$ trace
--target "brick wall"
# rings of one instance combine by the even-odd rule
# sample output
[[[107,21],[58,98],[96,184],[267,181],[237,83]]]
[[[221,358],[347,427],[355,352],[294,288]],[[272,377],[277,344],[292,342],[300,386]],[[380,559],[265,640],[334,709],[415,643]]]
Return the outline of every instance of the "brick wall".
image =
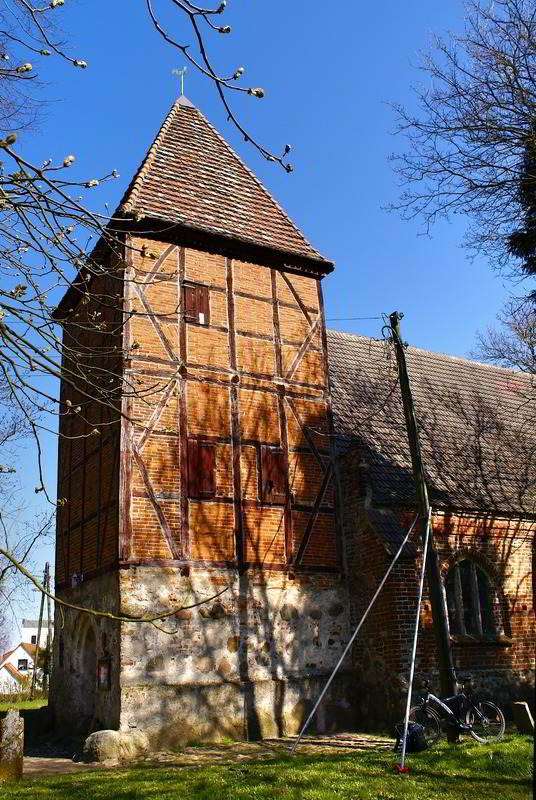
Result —
[[[536,632],[532,588],[532,558],[535,530],[534,523],[472,514],[437,513],[433,518],[434,534],[444,580],[453,564],[463,558],[471,558],[485,571],[497,593],[498,609],[505,632],[492,641],[472,636],[452,636],[451,641],[458,678],[471,673],[478,691],[494,696],[509,714],[509,702],[514,699],[525,699],[533,703]],[[359,726],[380,727],[401,717],[406,692],[419,577],[421,565],[418,537],[413,537],[418,555],[404,554],[393,571],[356,642],[352,657],[358,678],[355,701]],[[350,470],[342,469],[342,490],[344,494],[344,537],[351,601],[352,626],[357,623],[392,559],[393,548],[367,520],[367,502],[362,494],[353,463]],[[439,692],[436,649],[428,590],[425,582],[416,667],[416,689],[426,676]],[[389,509],[408,527],[414,515]]]
[[[139,396],[127,400],[125,411],[135,424],[123,429],[123,448],[134,453],[122,476],[125,527],[122,532],[121,561],[136,563],[155,561],[262,564],[266,567],[286,568],[299,551],[303,569],[338,569],[333,482],[329,465],[330,413],[320,283],[315,277],[281,273],[263,265],[234,260],[219,254],[134,238],[129,249],[130,271],[126,289],[126,308],[131,320],[125,332],[125,347],[136,346],[126,372],[128,382],[139,386]],[[194,497],[188,487],[188,443],[194,441],[213,446],[215,488],[210,497]],[[284,469],[282,496],[273,501],[261,497],[263,448],[270,447],[282,453]],[[185,319],[182,286],[205,287],[208,313],[198,320]]]
[[[58,507],[56,529],[56,583],[60,589],[70,585],[74,574],[91,576],[100,570],[109,568],[117,562],[118,525],[119,431],[119,394],[113,390],[120,382],[120,301],[121,283],[109,275],[93,278],[89,295],[83,297],[63,322],[63,379],[60,392],[61,412],[59,417],[58,470]],[[105,265],[114,267],[110,259]]]
[[[130,279],[125,286],[125,324],[121,327],[120,281],[94,278],[87,301],[83,298],[63,321],[65,350],[62,396],[66,412],[60,419],[56,582],[68,587],[74,574],[90,577],[120,561],[261,563],[286,568],[306,538],[300,562],[305,569],[338,568],[333,485],[328,472],[330,416],[320,284],[315,277],[282,274],[272,268],[227,258],[223,255],[137,238],[127,240],[126,255]],[[187,496],[187,446],[190,439],[214,444],[215,492],[208,500]],[[261,449],[267,445],[282,451],[285,465],[286,500],[273,504],[261,501]],[[114,345],[133,356],[125,360],[121,424],[117,409],[94,400],[96,386],[121,372],[109,352]],[[209,325],[184,322],[182,287],[191,284],[207,287],[210,316]]]
[[[496,614],[504,632],[491,642],[469,636],[452,636],[454,662],[459,675],[472,674],[481,690],[489,692],[506,705],[510,699],[524,699],[533,702],[536,635],[534,600],[532,588],[532,556],[536,531],[535,523],[492,516],[447,513],[434,515],[434,532],[444,580],[450,567],[458,560],[469,558],[483,569],[497,593]],[[420,651],[419,669],[423,672],[434,669],[435,653],[429,598],[425,596],[422,618],[423,640]]]

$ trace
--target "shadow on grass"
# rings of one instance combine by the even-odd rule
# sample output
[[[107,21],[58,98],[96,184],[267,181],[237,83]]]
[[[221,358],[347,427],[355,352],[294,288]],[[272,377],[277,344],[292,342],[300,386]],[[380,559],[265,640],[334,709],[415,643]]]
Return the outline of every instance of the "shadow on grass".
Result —
[[[179,800],[184,797],[193,800],[269,800],[276,798],[287,800],[424,800],[439,796],[444,800],[498,800],[528,800],[530,783],[531,743],[529,736],[516,738],[494,746],[465,745],[460,748],[449,748],[443,745],[436,750],[410,757],[413,772],[407,776],[395,775],[392,767],[397,758],[394,753],[369,751],[349,754],[268,757],[254,762],[215,765],[203,763],[196,767],[153,763],[136,765],[129,769],[106,770],[30,781],[8,786],[2,794],[3,800],[107,800]]]

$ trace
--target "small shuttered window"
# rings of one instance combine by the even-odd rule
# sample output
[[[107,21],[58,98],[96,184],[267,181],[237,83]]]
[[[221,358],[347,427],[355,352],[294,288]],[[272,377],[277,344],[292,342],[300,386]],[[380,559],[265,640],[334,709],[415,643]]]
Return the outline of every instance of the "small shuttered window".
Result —
[[[265,446],[261,448],[261,497],[263,503],[267,503],[284,504],[286,497],[286,465],[283,451],[272,447]]]
[[[209,325],[210,319],[209,294],[209,290],[207,286],[195,284],[184,284],[183,290],[184,318],[186,322],[191,322],[203,325]]]
[[[214,445],[194,440],[188,440],[188,493],[190,497],[199,498],[206,498],[215,496],[215,450]]]

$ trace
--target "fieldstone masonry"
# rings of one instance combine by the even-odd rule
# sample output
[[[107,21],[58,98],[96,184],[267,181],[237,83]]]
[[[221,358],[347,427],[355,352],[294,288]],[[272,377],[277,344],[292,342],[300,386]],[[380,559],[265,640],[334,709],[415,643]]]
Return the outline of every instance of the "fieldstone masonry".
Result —
[[[201,605],[180,611],[163,625],[170,633],[146,625],[123,628],[121,652],[122,691],[121,728],[152,728],[167,740],[184,741],[227,737],[250,738],[295,734],[303,720],[308,698],[313,701],[316,691],[339,657],[348,635],[348,621],[344,603],[345,589],[339,578],[311,577],[305,586],[283,574],[250,573],[242,576],[226,571],[215,571],[183,577],[178,570],[141,568],[121,574],[121,593],[124,613],[138,614],[146,608]],[[325,707],[325,729],[330,730],[349,716],[349,704],[345,698],[345,680],[343,675]],[[219,596],[207,604],[201,601],[219,592]]]
[[[83,733],[101,728],[118,728],[120,717],[120,675],[121,629],[119,623],[104,617],[88,615],[65,607],[57,617],[58,630],[54,640],[55,658],[51,680],[49,704],[52,708],[56,724],[66,730]],[[69,601],[74,605],[117,614],[119,610],[119,581],[117,575],[112,574],[97,577],[79,587],[72,588],[69,593]],[[98,670],[101,663],[107,663],[110,679],[104,685],[99,681]]]
[[[85,730],[104,728],[147,733],[152,748],[203,740],[273,737],[297,733],[349,637],[345,583],[337,576],[311,576],[291,580],[286,574],[257,571],[243,575],[223,570],[192,571],[188,577],[172,567],[140,567],[121,571],[117,585],[110,579],[98,579],[78,589],[75,602],[93,603],[124,615],[141,616],[148,609],[181,609],[156,626],[146,623],[119,623],[67,613],[61,635],[69,645],[62,664],[56,663],[53,690],[54,710],[57,723]],[[343,668],[318,713],[315,728],[323,733],[352,726],[352,678]],[[90,671],[108,652],[113,653],[111,684],[95,688],[92,717],[86,712],[92,674],[88,674],[88,643],[96,650],[89,662]]]

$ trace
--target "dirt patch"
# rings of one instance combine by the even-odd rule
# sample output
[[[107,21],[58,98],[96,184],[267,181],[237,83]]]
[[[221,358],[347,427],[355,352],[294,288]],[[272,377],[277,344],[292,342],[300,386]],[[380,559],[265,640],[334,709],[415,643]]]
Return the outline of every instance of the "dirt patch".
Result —
[[[254,742],[238,742],[186,747],[180,750],[152,753],[137,763],[150,763],[180,767],[204,766],[208,764],[228,764],[260,760],[278,756],[289,751],[296,737],[283,737]],[[374,749],[389,750],[394,744],[389,738],[363,734],[342,733],[329,736],[318,736],[304,737],[297,751],[302,754],[337,754],[359,750]],[[114,769],[105,765],[97,763],[89,764],[51,754],[47,756],[27,756],[24,760],[24,774],[25,778],[62,774],[68,774],[98,769]]]

